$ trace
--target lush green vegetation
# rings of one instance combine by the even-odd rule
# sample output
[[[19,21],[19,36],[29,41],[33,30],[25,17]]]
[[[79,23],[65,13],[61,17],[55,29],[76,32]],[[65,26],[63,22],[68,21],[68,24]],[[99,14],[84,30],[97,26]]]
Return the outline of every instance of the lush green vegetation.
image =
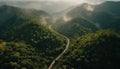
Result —
[[[40,65],[39,61],[40,63],[40,61],[39,57],[35,51],[35,49],[33,47],[22,42],[5,42],[1,41],[0,44],[0,68],[3,69],[26,69],[27,68],[32,69],[37,68],[38,69]]]
[[[10,16],[9,18],[6,16],[3,21],[0,21],[0,39],[7,44],[5,46],[1,46],[1,48],[8,48],[6,49],[1,49],[2,52],[1,57],[1,62],[0,64],[4,64],[0,66],[3,69],[16,69],[22,68],[33,69],[47,68],[53,59],[59,54],[60,54],[65,47],[66,42],[64,38],[57,34],[51,31],[50,30],[47,26],[43,23],[42,18],[37,18],[37,16],[31,17],[30,17],[27,15],[21,14],[23,13],[17,13],[22,10],[21,9],[17,9],[13,7],[7,6],[2,6],[2,8],[6,8],[3,13],[5,13],[4,14],[0,14],[5,16],[7,14],[7,10],[9,12]],[[12,11],[14,10],[16,10],[17,11]],[[38,14],[41,15],[41,14],[42,13]],[[8,10],[11,9],[13,10]],[[22,11],[24,11],[23,9]],[[0,12],[2,13],[2,11]],[[29,12],[31,12],[30,10]],[[11,13],[12,12],[12,15]],[[21,43],[22,42],[24,43]],[[5,51],[2,51],[3,50]]]
[[[67,69],[71,68],[80,69],[118,69],[120,68],[119,66],[120,62],[119,58],[120,58],[119,52],[120,54],[120,34],[119,34],[115,32],[106,30],[101,30],[103,31],[99,31],[96,33],[85,35],[81,37],[77,38],[77,40],[73,40],[73,42],[66,53],[65,54],[61,59],[62,60],[58,61],[60,67],[66,67]]]
[[[73,37],[77,35],[82,36],[80,35],[88,34],[88,33],[97,31],[101,29],[101,30],[104,29],[114,30],[120,32],[119,29],[120,29],[119,25],[120,27],[120,11],[119,13],[120,8],[117,6],[120,6],[120,2],[113,2],[109,1],[98,5],[93,5],[85,3],[86,4],[79,5],[74,8],[73,8],[68,12],[66,13],[62,12],[60,13],[64,13],[63,17],[57,19],[56,25],[54,25],[58,27],[54,28],[61,33],[62,33],[70,37]],[[64,15],[67,19],[67,17],[72,19],[70,19],[70,20],[66,22],[65,20],[64,22]],[[68,11],[67,9],[66,11]]]
[[[93,22],[90,21],[85,19],[85,18],[80,17],[76,17],[74,18],[69,21],[65,23],[63,21],[63,24],[57,26],[57,28],[54,24],[56,30],[61,33],[69,37],[75,37],[83,35],[94,32],[97,30],[98,30],[98,29]]]
[[[106,2],[104,3],[99,5],[95,5],[85,4],[78,6],[67,12],[62,12],[62,14],[54,15],[59,17],[55,17],[56,23],[53,23],[52,18],[55,16],[50,16],[49,14],[44,11],[40,10],[41,11],[30,9],[25,9],[3,5],[5,6],[0,6],[0,69],[47,69],[50,64],[54,59],[56,61],[55,62],[54,69],[107,69],[120,69],[119,63],[120,61],[120,31],[119,32],[120,26],[120,11],[119,13],[120,8],[117,6],[120,6],[120,2]],[[65,37],[66,36],[71,39],[70,40],[70,45],[68,49],[60,59],[56,60],[55,59],[60,53],[64,50],[67,43]],[[88,6],[94,8],[94,10],[87,10]],[[67,22],[64,19],[64,17],[68,18]],[[52,29],[48,28],[52,25]],[[55,29],[56,31],[53,30]]]

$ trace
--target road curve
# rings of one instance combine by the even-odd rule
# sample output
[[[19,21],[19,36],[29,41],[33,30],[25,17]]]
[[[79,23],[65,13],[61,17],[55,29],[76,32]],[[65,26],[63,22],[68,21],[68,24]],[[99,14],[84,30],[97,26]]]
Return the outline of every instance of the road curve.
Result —
[[[62,53],[55,58],[52,62],[48,68],[48,69],[52,69],[53,66],[58,59],[66,52],[68,48],[70,43],[70,39],[63,35],[62,36],[66,38],[67,42],[66,47],[62,52]],[[52,31],[58,33],[52,29],[51,26],[52,25],[49,25],[49,29]]]

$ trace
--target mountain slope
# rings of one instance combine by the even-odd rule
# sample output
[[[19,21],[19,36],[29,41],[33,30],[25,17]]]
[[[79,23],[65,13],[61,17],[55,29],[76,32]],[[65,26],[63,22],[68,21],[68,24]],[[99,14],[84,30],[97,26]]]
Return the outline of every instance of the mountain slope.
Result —
[[[6,69],[12,68],[10,69],[17,68],[21,68],[23,67],[29,69],[29,68],[34,69],[38,68],[37,69],[43,68],[47,68],[51,61],[59,54],[60,54],[65,47],[66,42],[63,37],[62,37],[55,33],[49,30],[51,29],[47,28],[43,21],[41,17],[44,17],[44,14],[46,17],[46,14],[39,12],[35,10],[34,11],[28,11],[32,13],[22,13],[21,10],[23,11],[27,11],[19,8],[7,6],[1,6],[0,9],[0,16],[3,20],[4,21],[0,20],[0,40],[3,40],[3,42],[13,42],[13,44],[10,43],[10,48],[11,52],[10,53],[9,50],[9,45],[5,45],[8,50],[4,51],[4,56],[3,54],[0,56],[5,57],[9,56],[9,54],[13,54],[11,53],[15,51],[14,50],[12,46],[14,43],[18,42],[18,44],[21,47],[20,43],[19,42],[22,42],[26,44],[25,46],[27,47],[23,48],[25,47],[21,48],[28,52],[30,53],[29,54],[25,54],[26,58],[27,57],[31,54],[31,56],[29,57],[33,56],[36,60],[32,59],[33,58],[29,59],[28,57],[28,61],[30,60],[30,63],[26,62],[27,58],[26,59],[20,57],[16,57],[17,59],[21,58],[21,62],[23,60],[25,60],[24,64],[21,64],[20,61],[16,60],[11,60],[15,58],[10,56],[10,58],[12,59],[7,58],[3,59],[1,59],[3,66],[0,67],[4,68],[6,66]],[[29,51],[29,49],[33,49],[35,54],[32,54],[32,52],[30,52]],[[22,54],[21,50],[17,51],[14,52],[19,52],[21,54]],[[20,66],[14,66],[14,64],[17,65],[17,64]],[[10,61],[5,62],[3,61],[8,60]],[[8,15],[6,17],[6,14],[10,14]],[[7,63],[9,65],[6,65]],[[1,17],[4,16],[3,18]],[[39,17],[40,15],[40,18],[37,17]],[[17,49],[16,46],[15,48]],[[6,9],[3,9],[4,8]],[[34,15],[35,14],[37,15]],[[39,16],[38,15],[39,13]],[[34,63],[36,64],[33,64]],[[27,65],[24,65],[25,64]]]
[[[120,16],[119,13],[120,15],[119,9],[120,11],[119,7],[120,3],[119,1],[117,2],[112,1],[108,1],[101,4],[97,5],[90,5],[92,4],[85,3],[81,5],[79,5],[77,6],[67,13],[68,16],[72,16],[72,17],[76,16],[80,16],[80,15],[85,17],[88,16],[92,16],[90,15],[95,13],[93,12],[105,12],[115,16]]]
[[[55,26],[55,28],[59,32],[65,35],[70,37],[77,37],[77,36],[83,35],[89,33],[95,32],[98,28],[96,27],[95,23],[92,22],[85,19],[81,17],[76,17],[65,23],[63,22],[63,23],[61,23],[61,25],[58,26],[58,27]],[[55,25],[56,25],[56,24]]]
[[[1,63],[0,68],[3,69],[13,69],[18,68],[16,69],[21,68],[27,68],[31,69],[32,67],[32,69],[37,68],[38,69],[39,67],[39,61],[40,63],[39,57],[35,51],[35,49],[29,45],[25,43],[21,42],[5,42],[1,41],[0,44],[0,65]]]
[[[120,17],[120,10],[119,5],[120,7],[120,2],[115,2],[110,1],[97,5],[84,4],[80,6],[78,6],[69,12],[68,13],[67,15],[71,17],[80,16],[81,16],[96,23],[97,23],[102,27],[100,28],[107,29],[113,29],[118,30],[119,29],[118,25],[119,27]]]
[[[102,3],[102,4],[95,7],[96,10],[99,11],[104,10],[102,11],[107,12],[111,14],[116,16],[120,16],[120,11],[119,13],[120,7],[119,9],[120,3],[120,2],[106,1],[108,2]]]
[[[71,25],[75,24],[69,23],[70,21],[75,19],[75,17],[77,21],[78,18],[76,17],[80,17],[83,18],[78,20],[84,20],[84,19],[88,21],[87,25],[88,24],[89,24],[93,25],[94,24],[95,28],[94,26],[94,31],[91,27],[87,26],[84,28],[87,28],[92,29],[90,30],[94,32],[96,27],[96,31],[100,29],[107,29],[114,30],[119,32],[120,26],[119,28],[120,24],[120,17],[119,13],[120,15],[120,10],[119,5],[120,7],[120,2],[115,2],[109,1],[98,5],[93,5],[85,3],[86,4],[79,5],[73,8],[69,9],[69,12],[68,9],[64,11],[68,11],[66,12],[57,13],[59,14],[56,16],[59,16],[55,23],[56,23],[56,26],[57,30],[61,30],[62,28],[62,31],[65,31],[61,33],[68,33],[70,31],[71,33],[74,32],[75,34],[72,34],[73,36],[77,34],[75,33],[76,32],[74,31],[79,32],[79,29],[78,31],[73,29],[72,26],[67,29],[67,26]],[[79,25],[80,25],[82,24],[78,22],[79,23],[75,23]],[[63,25],[63,27],[59,27],[62,25]],[[75,27],[74,25],[74,28],[77,28],[77,26]],[[91,21],[93,24],[90,23]],[[89,32],[90,31],[86,32],[89,33]],[[67,19],[67,23],[66,21]],[[82,26],[84,26],[83,24]],[[65,15],[62,15],[63,14]]]
[[[6,19],[6,20],[12,17],[13,16],[17,15],[21,16],[25,15],[31,17],[35,17],[48,16],[48,15],[49,14],[44,11],[40,10],[28,9],[24,9],[10,6],[6,5],[2,5],[4,6],[0,6],[0,11],[1,15],[0,13],[1,18],[0,16],[0,21],[4,22],[4,19]]]
[[[66,53],[63,57],[59,62],[59,66],[57,65],[55,65],[59,67],[58,68],[66,67],[67,68],[84,69],[115,69],[113,68],[118,69],[120,68],[119,64],[120,60],[119,61],[120,55],[119,56],[120,50],[120,42],[119,44],[120,38],[120,34],[115,32],[106,30],[101,30],[103,31],[100,31],[96,33],[85,35],[81,37],[77,37],[77,39],[74,39],[73,42]]]

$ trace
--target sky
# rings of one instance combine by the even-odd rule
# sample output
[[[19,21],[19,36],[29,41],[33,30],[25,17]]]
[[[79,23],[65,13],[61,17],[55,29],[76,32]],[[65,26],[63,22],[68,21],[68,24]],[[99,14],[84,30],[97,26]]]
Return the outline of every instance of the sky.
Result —
[[[58,12],[70,7],[71,6],[78,5],[86,2],[92,4],[98,4],[102,2],[109,1],[120,1],[120,0],[0,0],[0,5],[4,5],[5,4],[13,6],[25,8],[29,8],[41,10],[44,10],[51,13]]]
[[[76,3],[81,3],[85,2],[92,3],[97,2],[98,3],[106,1],[120,1],[120,0],[0,0],[1,1],[25,1],[23,2],[28,1],[42,1],[46,2],[44,1],[55,2],[63,2]]]

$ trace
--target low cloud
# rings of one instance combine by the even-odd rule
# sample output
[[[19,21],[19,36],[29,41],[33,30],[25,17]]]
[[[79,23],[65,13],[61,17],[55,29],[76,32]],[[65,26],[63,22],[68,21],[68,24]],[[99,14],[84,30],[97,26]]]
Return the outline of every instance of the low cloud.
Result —
[[[44,10],[51,13],[58,12],[63,10],[73,5],[75,5],[80,4],[85,2],[95,4],[100,3],[106,1],[120,1],[118,0],[0,0],[0,5],[6,4],[9,5],[18,7],[27,8],[32,8],[40,10]]]

